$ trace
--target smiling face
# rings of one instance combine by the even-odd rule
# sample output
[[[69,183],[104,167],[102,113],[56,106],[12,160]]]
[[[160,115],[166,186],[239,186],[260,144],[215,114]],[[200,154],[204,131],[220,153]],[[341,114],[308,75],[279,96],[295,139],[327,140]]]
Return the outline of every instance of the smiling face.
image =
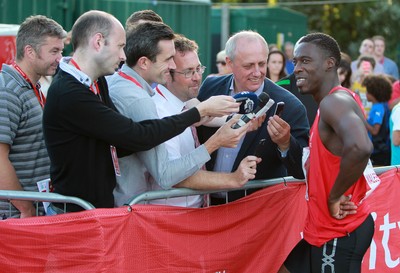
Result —
[[[315,45],[307,42],[303,42],[295,46],[294,53],[294,62],[295,66],[294,71],[296,78],[296,83],[299,89],[302,94],[316,94],[319,90],[323,84],[327,68],[327,57],[324,55],[322,50]]]
[[[196,72],[190,78],[186,78],[182,73],[187,72],[195,71],[196,69],[200,69],[201,65],[199,60],[198,55],[195,51],[188,51],[184,53],[178,51],[174,57],[174,60],[176,64],[176,71],[181,72],[181,73],[174,73],[173,78],[171,82],[168,86],[168,89],[178,97],[182,101],[187,101],[193,98],[197,97],[200,86],[202,79],[202,75]]]
[[[149,60],[149,70],[146,76],[145,75],[145,80],[150,83],[157,83],[165,85],[167,81],[170,77],[170,70],[176,68],[176,66],[173,58],[175,54],[175,49],[173,40],[160,40],[158,43],[159,53],[156,57],[156,61],[154,63]]]
[[[39,76],[47,76],[54,75],[58,66],[59,62],[62,57],[62,53],[64,46],[62,39],[55,37],[47,37],[36,53],[36,58],[34,64],[35,73]]]
[[[266,75],[268,52],[267,47],[259,39],[252,37],[243,37],[237,40],[234,61],[227,57],[227,63],[232,69],[234,76],[235,92],[248,91],[254,92],[260,87],[263,82]]]

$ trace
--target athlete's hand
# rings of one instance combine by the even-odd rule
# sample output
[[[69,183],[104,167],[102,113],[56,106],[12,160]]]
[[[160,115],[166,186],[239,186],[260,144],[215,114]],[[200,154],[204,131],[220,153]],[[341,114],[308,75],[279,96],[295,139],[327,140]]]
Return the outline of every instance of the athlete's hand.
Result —
[[[350,201],[351,199],[351,195],[347,196],[342,195],[339,199],[331,200],[328,199],[328,206],[330,213],[331,216],[339,220],[344,219],[347,215],[356,214],[357,212],[357,207],[354,202]]]

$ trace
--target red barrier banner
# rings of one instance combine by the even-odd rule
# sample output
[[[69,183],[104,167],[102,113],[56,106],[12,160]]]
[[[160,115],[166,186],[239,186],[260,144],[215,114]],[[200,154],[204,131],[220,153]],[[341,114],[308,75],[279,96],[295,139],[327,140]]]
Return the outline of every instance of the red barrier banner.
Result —
[[[48,217],[39,217],[27,219],[10,219],[0,222],[0,233],[2,237],[0,251],[0,272],[75,272],[105,272],[171,272],[175,273],[200,272],[224,273],[249,272],[276,272],[292,249],[300,239],[300,235],[306,214],[306,208],[304,198],[305,184],[280,184],[259,191],[238,201],[224,205],[206,208],[196,209],[149,205],[135,205],[130,213],[127,208],[101,209]]]
[[[380,175],[381,183],[377,189],[372,194],[369,198],[369,202],[375,223],[375,231],[373,240],[369,249],[364,257],[362,269],[362,273],[383,273],[400,272],[400,208],[399,204],[400,200],[400,174],[396,168]]]
[[[223,273],[276,272],[292,249],[300,239],[307,211],[306,203],[304,197],[306,186],[302,183],[290,183],[286,186],[282,184],[266,188],[235,202],[219,206],[197,209],[150,205],[136,205],[131,208],[100,209],[54,216],[0,221],[0,233],[2,237],[0,245],[0,272],[58,272],[84,273],[159,272],[171,272],[175,273],[198,272]],[[400,272],[400,210],[397,202],[400,200],[400,176],[395,169],[381,175],[381,184],[369,198],[376,226],[373,242],[363,261],[363,273],[379,273]]]

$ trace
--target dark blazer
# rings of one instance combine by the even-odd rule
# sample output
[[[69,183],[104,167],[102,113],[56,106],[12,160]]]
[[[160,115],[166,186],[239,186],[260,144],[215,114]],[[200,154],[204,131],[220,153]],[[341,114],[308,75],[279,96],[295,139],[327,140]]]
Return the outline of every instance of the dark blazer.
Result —
[[[232,171],[235,171],[243,158],[254,153],[257,145],[261,139],[266,139],[265,146],[261,153],[262,161],[257,167],[256,179],[267,179],[283,177],[290,175],[300,179],[304,178],[301,165],[302,148],[308,146],[309,132],[309,125],[305,108],[303,104],[291,93],[275,84],[270,80],[266,78],[264,81],[264,92],[268,93],[271,99],[276,102],[285,101],[285,107],[281,116],[291,127],[291,134],[290,147],[286,158],[282,158],[276,144],[272,142],[267,131],[267,124],[268,120],[273,114],[276,104],[267,112],[267,116],[265,121],[257,131],[247,133],[246,137],[235,161]],[[214,95],[229,95],[231,83],[233,79],[232,74],[230,75],[211,77],[206,78],[200,89],[198,99],[203,101]],[[216,130],[216,128],[202,126],[198,128],[199,139],[202,142],[206,141]],[[211,155],[212,159],[207,164],[207,170],[213,170],[216,157],[218,150]]]

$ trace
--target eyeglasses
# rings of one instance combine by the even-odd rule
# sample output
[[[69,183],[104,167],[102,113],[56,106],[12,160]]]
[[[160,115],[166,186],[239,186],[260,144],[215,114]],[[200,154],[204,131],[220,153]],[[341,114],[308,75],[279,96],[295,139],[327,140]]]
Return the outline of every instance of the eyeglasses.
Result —
[[[185,78],[192,78],[195,74],[196,73],[200,75],[202,75],[204,72],[206,68],[205,66],[200,66],[193,70],[194,69],[191,69],[186,71],[180,72],[175,70],[171,70],[171,72],[180,74],[184,75]]]
[[[216,61],[216,64],[219,64],[226,65],[226,62],[224,61]]]

